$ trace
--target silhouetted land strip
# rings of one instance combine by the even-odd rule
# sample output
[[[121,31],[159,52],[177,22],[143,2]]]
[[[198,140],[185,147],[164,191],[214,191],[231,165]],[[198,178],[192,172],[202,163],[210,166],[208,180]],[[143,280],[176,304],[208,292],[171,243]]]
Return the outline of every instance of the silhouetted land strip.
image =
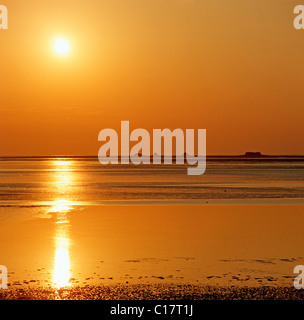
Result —
[[[249,153],[251,152],[240,155],[206,155],[207,162],[214,162],[218,161],[225,162],[247,161],[260,162],[304,162],[304,155],[253,155],[256,153]],[[28,161],[38,161],[63,160],[69,160],[73,159],[78,160],[94,161],[98,161],[98,156],[83,156],[61,155],[55,155],[53,156],[0,156],[0,161],[21,161],[19,160]],[[177,157],[172,155],[172,162],[175,163]],[[153,156],[151,154],[150,159],[152,165]],[[161,158],[162,164],[164,161],[164,155]],[[187,164],[186,157],[184,157],[185,164]],[[121,157],[119,155],[118,159],[121,161]]]
[[[77,299],[84,300],[304,300],[304,290],[297,290],[292,287],[273,287],[269,286],[253,287],[230,287],[210,286],[188,285],[145,284],[123,285],[118,284],[106,286],[95,285],[78,286],[64,289],[46,288],[16,288],[5,290],[0,290],[0,300],[51,300],[56,299],[73,300]]]

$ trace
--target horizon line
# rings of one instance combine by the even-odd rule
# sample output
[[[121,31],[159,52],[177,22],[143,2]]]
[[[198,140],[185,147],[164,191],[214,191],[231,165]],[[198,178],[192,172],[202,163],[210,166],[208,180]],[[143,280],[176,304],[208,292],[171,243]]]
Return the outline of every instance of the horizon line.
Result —
[[[42,157],[48,158],[52,158],[73,157],[78,158],[76,157],[98,158],[98,155],[70,155],[54,154],[52,155],[0,155],[0,158],[44,158]],[[304,154],[261,154],[260,156],[256,156],[257,158],[262,157],[304,157]],[[239,157],[241,156],[246,157],[245,153],[241,154],[214,154],[206,155],[206,157]],[[153,153],[149,155],[141,155],[144,157],[153,157]],[[184,155],[172,155],[173,158],[174,157],[180,157]],[[171,155],[160,155],[163,157],[170,157]],[[126,156],[125,156],[117,155],[119,157],[128,157]],[[192,156],[196,157],[199,155],[189,155]],[[184,156],[186,155],[185,153]],[[129,157],[131,156],[130,154]]]

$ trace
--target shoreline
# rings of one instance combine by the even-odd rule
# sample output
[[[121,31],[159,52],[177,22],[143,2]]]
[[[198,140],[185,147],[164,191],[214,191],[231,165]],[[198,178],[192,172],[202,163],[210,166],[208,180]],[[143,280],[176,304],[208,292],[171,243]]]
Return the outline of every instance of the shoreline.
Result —
[[[61,203],[65,205],[81,208],[81,207],[116,206],[161,206],[163,205],[168,206],[179,205],[183,206],[196,205],[244,205],[248,206],[259,205],[304,205],[304,198],[246,198],[242,199],[193,199],[189,200],[181,199],[173,199],[169,200],[159,199],[149,199],[127,200],[110,200],[84,201],[62,200]],[[54,200],[46,201],[17,200],[0,200],[0,208],[27,208],[52,207],[54,204]]]
[[[252,287],[216,286],[186,285],[188,284],[179,285],[165,284],[136,284],[126,285],[117,284],[113,285],[95,285],[77,286],[69,288],[45,288],[41,287],[33,288],[24,288],[0,289],[0,300],[186,300],[190,301],[199,300],[304,300],[304,290],[297,290],[292,287],[276,287],[272,286]]]

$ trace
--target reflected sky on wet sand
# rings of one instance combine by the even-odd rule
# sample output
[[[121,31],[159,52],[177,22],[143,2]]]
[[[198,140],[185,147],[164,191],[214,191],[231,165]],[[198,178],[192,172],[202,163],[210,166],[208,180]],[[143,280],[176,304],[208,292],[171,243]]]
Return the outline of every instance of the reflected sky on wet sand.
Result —
[[[36,160],[35,166],[48,166],[47,176],[42,176],[33,169],[33,191],[38,190],[41,200],[44,193],[53,197],[46,205],[38,206],[34,205],[28,206],[24,200],[17,200],[18,206],[0,207],[0,241],[6,245],[0,248],[1,264],[7,265],[9,272],[9,282],[13,285],[33,285],[52,286],[56,288],[70,287],[75,285],[121,283],[153,283],[157,282],[232,285],[263,285],[292,284],[294,265],[303,264],[302,251],[304,244],[304,238],[301,228],[303,224],[303,205],[250,204],[250,202],[231,205],[221,204],[216,205],[206,204],[165,204],[133,204],[115,205],[76,205],[71,196],[74,192],[96,193],[103,178],[108,182],[109,176],[93,171],[99,182],[86,188],[86,182],[80,176],[88,174],[82,172],[84,164],[71,159],[52,159],[43,164]],[[125,179],[123,170],[112,172],[113,180]],[[296,174],[300,186],[302,182],[301,176]],[[185,178],[177,174],[177,181]],[[116,185],[115,192],[122,192]],[[128,187],[124,184],[120,187],[124,190]],[[20,187],[23,178],[20,172]],[[168,178],[162,176],[163,182]],[[143,193],[148,188],[143,187]]]

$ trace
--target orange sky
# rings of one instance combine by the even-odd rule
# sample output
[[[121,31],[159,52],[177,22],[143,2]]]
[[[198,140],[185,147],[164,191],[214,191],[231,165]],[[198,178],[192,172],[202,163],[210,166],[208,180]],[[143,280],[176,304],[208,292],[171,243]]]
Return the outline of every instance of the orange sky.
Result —
[[[222,0],[218,1],[202,0],[34,0],[2,0],[1,4],[6,5],[9,12],[9,30],[0,30],[0,59],[1,63],[0,84],[0,155],[97,155],[100,144],[97,139],[100,130],[106,128],[120,129],[120,120],[129,120],[131,128],[207,128],[207,154],[239,154],[248,151],[260,151],[266,154],[304,154],[303,145],[304,115],[303,74],[304,30],[293,29],[293,8],[300,1],[286,0]],[[70,42],[71,50],[67,56],[58,56],[53,49],[53,42],[59,37],[64,37]]]

